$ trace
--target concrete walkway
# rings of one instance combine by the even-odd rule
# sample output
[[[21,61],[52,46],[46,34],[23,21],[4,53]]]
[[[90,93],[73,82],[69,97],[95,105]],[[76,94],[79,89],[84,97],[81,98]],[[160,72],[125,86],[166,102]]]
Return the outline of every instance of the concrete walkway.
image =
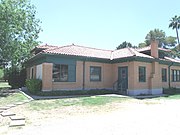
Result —
[[[16,114],[10,111],[11,108],[16,107],[23,104],[27,103],[33,100],[30,96],[26,95],[25,95],[28,99],[29,100],[25,100],[21,102],[17,102],[12,104],[9,104],[5,106],[1,106],[0,109],[0,115],[4,118],[9,117],[10,119],[9,127],[24,126],[25,126],[25,117],[22,116],[18,114]],[[26,94],[18,90],[16,90],[16,92],[20,92],[24,94]]]
[[[10,119],[9,127],[21,126],[25,126],[25,118],[23,116],[19,116],[19,115],[14,113],[9,110],[9,109],[25,103],[27,103],[27,101],[25,102],[18,102],[15,104],[7,105],[3,107],[0,107],[0,113],[2,117],[9,117]]]

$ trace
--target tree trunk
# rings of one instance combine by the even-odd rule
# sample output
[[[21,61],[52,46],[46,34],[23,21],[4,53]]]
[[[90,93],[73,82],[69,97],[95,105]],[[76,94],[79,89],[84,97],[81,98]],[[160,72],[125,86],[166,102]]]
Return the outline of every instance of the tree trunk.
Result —
[[[178,41],[179,51],[180,49],[180,43],[179,39],[178,28],[176,26],[176,32]]]

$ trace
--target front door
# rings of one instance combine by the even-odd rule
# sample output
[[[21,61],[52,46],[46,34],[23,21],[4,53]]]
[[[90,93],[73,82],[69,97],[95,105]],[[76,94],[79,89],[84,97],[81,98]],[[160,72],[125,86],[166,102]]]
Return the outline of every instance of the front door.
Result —
[[[124,67],[119,67],[118,70],[118,90],[120,94],[122,94],[126,95],[127,94],[128,84],[128,67],[126,66]]]

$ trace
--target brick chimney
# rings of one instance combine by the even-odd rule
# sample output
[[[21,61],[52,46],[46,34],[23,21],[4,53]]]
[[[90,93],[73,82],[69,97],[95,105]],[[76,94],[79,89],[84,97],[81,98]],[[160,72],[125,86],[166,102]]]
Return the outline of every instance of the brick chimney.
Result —
[[[151,40],[151,45],[150,43],[151,51],[151,56],[155,58],[159,58],[158,47],[159,42],[156,40]]]

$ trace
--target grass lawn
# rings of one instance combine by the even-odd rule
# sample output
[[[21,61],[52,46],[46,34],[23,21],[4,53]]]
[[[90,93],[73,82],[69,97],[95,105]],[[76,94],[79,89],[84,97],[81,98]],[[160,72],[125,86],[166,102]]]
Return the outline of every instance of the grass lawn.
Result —
[[[169,103],[169,99],[175,99],[174,101],[180,101],[180,95],[171,95],[171,96],[141,100],[128,97],[126,98],[122,97],[104,96],[98,96],[80,97],[72,98],[58,99],[38,100],[34,100],[28,103],[11,108],[11,111],[21,116],[24,116],[26,120],[26,127],[30,127],[34,126],[34,127],[38,128],[46,124],[51,124],[55,121],[59,120],[59,121],[63,120],[67,118],[68,122],[71,117],[75,118],[77,115],[78,119],[76,120],[82,120],[86,116],[92,116],[93,119],[95,115],[100,117],[99,121],[101,121],[101,116],[107,114],[108,117],[112,111],[112,116],[116,118],[109,122],[105,123],[106,121],[101,124],[105,124],[117,122],[121,122],[122,119],[124,119],[124,122],[132,123],[130,119],[136,120],[134,116],[130,114],[135,113],[137,116],[137,122],[140,122],[144,120],[144,118],[149,118],[152,112],[153,114],[152,116],[154,120],[154,116],[164,114],[167,110],[171,111],[171,109],[166,109],[169,108],[163,105]],[[20,102],[27,99],[23,94],[19,93],[15,93],[6,97],[0,97],[0,106],[11,104],[16,102]],[[8,125],[8,121],[2,121],[0,124],[0,135],[1,133],[1,127]],[[13,129],[8,129],[3,133],[7,133]],[[108,125],[107,127],[111,126],[112,128],[117,126]],[[22,129],[15,129],[13,132],[17,131]],[[164,106],[164,110],[160,111]],[[94,120],[96,124],[98,121]],[[178,108],[178,102],[176,104]],[[103,117],[104,120],[107,117]],[[166,115],[162,117],[163,119]],[[120,119],[116,121],[117,118]],[[156,110],[159,108],[159,111]],[[138,126],[138,124],[134,124]],[[162,100],[155,100],[160,99]],[[168,106],[171,107],[172,105]],[[115,112],[118,111],[118,113]]]
[[[177,99],[178,100],[179,99],[180,101],[180,94],[175,94],[173,95],[168,95],[163,97],[155,98],[158,99],[162,99],[166,100],[171,99]]]
[[[5,88],[10,88],[11,86],[7,83],[9,82],[0,82],[0,89]]]
[[[8,122],[0,123],[0,135],[13,134],[57,134],[55,133],[64,134],[105,134],[103,135],[116,134],[114,135],[122,134],[179,134],[180,113],[180,109],[179,105],[180,101],[180,95],[175,95],[173,96],[140,100],[138,99],[117,97],[103,96],[95,96],[60,99],[37,100],[15,107],[10,110],[21,116],[24,116],[26,120],[26,126],[19,128],[4,128]],[[173,102],[169,102],[169,99],[174,99],[172,98],[176,98]],[[21,95],[15,95],[21,99]],[[15,98],[10,96],[6,98]],[[163,99],[161,100],[155,100],[157,99]],[[3,120],[6,118],[2,118]],[[151,129],[148,127],[152,127]]]
[[[15,93],[11,94],[9,96],[5,97],[0,97],[0,106],[5,106],[9,104],[12,104],[17,102],[21,102],[28,99],[28,98],[23,95],[24,94],[18,93]]]
[[[44,110],[55,109],[59,107],[78,106],[84,106],[88,107],[101,106],[108,104],[117,102],[118,103],[132,99],[130,98],[112,97],[102,96],[92,96],[90,97],[79,97],[75,98],[61,99],[44,100],[39,100],[33,101],[29,103],[29,108],[33,110]]]

